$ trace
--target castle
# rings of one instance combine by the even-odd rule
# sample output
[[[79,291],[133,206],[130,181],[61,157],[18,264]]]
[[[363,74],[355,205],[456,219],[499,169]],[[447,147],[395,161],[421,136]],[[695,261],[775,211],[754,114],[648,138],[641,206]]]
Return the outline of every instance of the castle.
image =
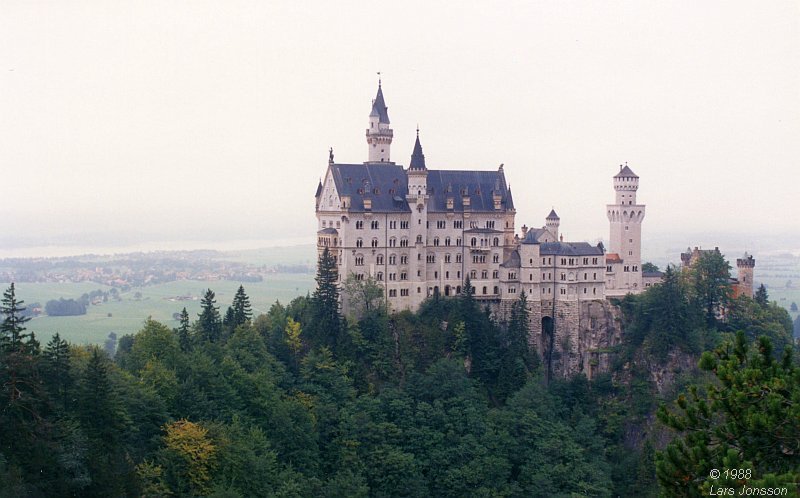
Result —
[[[336,260],[341,281],[352,273],[359,281],[372,276],[382,288],[393,310],[417,309],[424,299],[434,295],[451,296],[459,294],[468,277],[475,290],[476,300],[499,304],[515,301],[524,290],[530,303],[541,302],[552,308],[552,302],[601,301],[608,297],[643,291],[641,265],[641,227],[646,207],[636,201],[639,177],[625,164],[613,178],[615,202],[606,207],[610,228],[610,246],[607,254],[602,244],[592,245],[586,242],[565,242],[559,233],[560,219],[552,209],[541,228],[521,227],[520,233],[516,233],[514,201],[501,164],[497,170],[485,171],[428,169],[418,131],[407,169],[390,160],[393,133],[380,81],[372,104],[366,136],[369,157],[366,162],[354,164],[336,163],[331,149],[327,171],[316,192],[316,212],[318,220],[318,252],[328,248]]]
[[[636,200],[639,178],[626,163],[613,177],[614,203],[605,206],[609,224],[609,248],[584,242],[566,242],[560,233],[560,217],[552,209],[539,229],[523,226],[516,232],[514,201],[501,164],[496,170],[437,170],[428,168],[418,132],[407,169],[391,160],[393,133],[380,81],[366,128],[367,161],[362,163],[336,163],[331,148],[327,169],[316,190],[317,248],[320,255],[327,248],[337,264],[339,281],[372,279],[382,288],[392,310],[416,310],[429,296],[458,296],[468,279],[474,288],[474,298],[502,321],[522,292],[526,293],[531,332],[530,340],[546,364],[547,376],[584,372],[589,378],[609,368],[613,347],[621,343],[618,310],[606,299],[640,292],[662,280],[661,272],[643,272],[641,257],[641,230],[646,208]],[[739,269],[736,291],[752,295],[753,258],[747,255],[736,262]],[[346,313],[350,306],[345,292],[341,302]]]

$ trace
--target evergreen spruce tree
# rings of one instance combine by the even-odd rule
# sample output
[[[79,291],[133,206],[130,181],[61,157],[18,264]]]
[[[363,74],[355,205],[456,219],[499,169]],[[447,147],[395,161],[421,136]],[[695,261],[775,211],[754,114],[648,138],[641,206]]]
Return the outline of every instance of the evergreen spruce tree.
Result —
[[[133,471],[132,464],[126,456],[125,437],[130,422],[120,401],[118,393],[109,376],[110,361],[96,346],[92,351],[79,390],[78,417],[82,428],[88,439],[88,457],[87,462],[92,482],[86,492],[86,496],[121,496],[125,495],[123,487],[127,477]]]
[[[201,301],[201,311],[198,320],[199,331],[203,339],[209,342],[216,342],[221,339],[222,331],[222,325],[218,309],[215,298],[215,294],[211,289],[207,289],[205,294]]]
[[[529,342],[530,329],[526,295],[523,290],[518,301],[512,305],[511,314],[504,340],[500,370],[498,376],[498,394],[503,400],[518,390],[524,385],[535,366],[534,356],[530,350]]]
[[[765,285],[761,284],[757,290],[755,294],[754,298],[757,303],[763,307],[766,307],[768,304],[768,294]]]
[[[12,282],[7,290],[3,293],[3,297],[0,303],[0,314],[4,315],[3,321],[0,325],[0,348],[9,351],[16,351],[20,350],[25,346],[24,339],[30,335],[23,333],[27,329],[23,326],[31,318],[23,316],[22,312],[26,309],[23,307],[24,301],[17,301],[15,293],[15,284]]]
[[[66,411],[68,407],[69,394],[72,383],[72,377],[70,369],[70,354],[69,345],[67,341],[60,338],[60,334],[56,333],[47,344],[43,354],[44,361],[43,365],[44,375],[44,380],[53,400],[57,402],[62,410]]]
[[[312,296],[312,318],[309,329],[310,334],[317,345],[335,348],[342,334],[342,320],[339,310],[339,303],[338,272],[335,260],[326,247],[319,259],[316,279],[317,287]]]
[[[234,328],[240,325],[244,325],[250,321],[252,317],[252,312],[249,298],[245,292],[244,288],[241,284],[235,295],[232,306],[233,310],[233,320]]]
[[[184,307],[181,312],[179,320],[179,326],[177,329],[178,340],[180,347],[183,352],[188,352],[191,348],[190,324],[189,319],[189,315],[185,307]]]

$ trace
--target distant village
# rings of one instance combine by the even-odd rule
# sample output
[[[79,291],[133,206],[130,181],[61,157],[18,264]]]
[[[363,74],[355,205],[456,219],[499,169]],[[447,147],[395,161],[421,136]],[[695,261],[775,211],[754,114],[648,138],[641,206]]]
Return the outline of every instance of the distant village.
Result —
[[[309,273],[315,271],[311,265],[254,265],[249,263],[225,260],[225,254],[217,251],[160,251],[145,253],[137,253],[109,256],[88,255],[84,256],[53,258],[21,258],[0,260],[0,282],[35,283],[67,283],[92,282],[126,291],[132,288],[183,280],[211,281],[228,280],[243,282],[259,282],[269,275],[279,273]]]

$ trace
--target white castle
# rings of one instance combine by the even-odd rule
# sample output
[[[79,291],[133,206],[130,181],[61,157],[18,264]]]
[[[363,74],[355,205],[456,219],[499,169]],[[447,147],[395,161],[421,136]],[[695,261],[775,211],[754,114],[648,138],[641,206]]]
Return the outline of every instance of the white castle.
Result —
[[[316,191],[319,255],[327,248],[337,262],[340,282],[352,274],[358,279],[375,278],[393,310],[416,310],[425,299],[436,294],[443,296],[459,295],[468,277],[478,300],[505,308],[524,291],[533,310],[543,318],[560,302],[604,301],[608,297],[643,291],[641,263],[641,227],[646,207],[636,201],[639,178],[626,164],[613,178],[616,201],[606,207],[610,226],[610,245],[608,254],[602,244],[593,245],[586,242],[565,242],[559,232],[560,219],[554,210],[546,217],[544,227],[528,229],[525,225],[516,233],[514,202],[501,165],[498,169],[480,171],[428,169],[418,133],[407,169],[391,160],[393,134],[380,82],[373,102],[367,130],[368,161],[355,164],[336,163],[331,149],[327,170]]]

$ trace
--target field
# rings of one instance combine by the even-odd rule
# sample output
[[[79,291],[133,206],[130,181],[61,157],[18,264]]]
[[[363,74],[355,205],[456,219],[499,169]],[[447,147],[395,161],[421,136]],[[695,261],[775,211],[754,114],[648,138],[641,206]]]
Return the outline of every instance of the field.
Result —
[[[216,293],[216,300],[222,314],[229,305],[240,283],[231,281],[199,281],[185,280],[138,288],[120,294],[122,300],[89,306],[86,315],[62,317],[39,316],[28,322],[27,328],[35,332],[43,345],[56,332],[69,341],[76,344],[102,344],[111,331],[120,336],[138,331],[148,316],[171,327],[178,325],[171,315],[186,307],[192,319],[196,318],[200,310],[200,299],[208,287]],[[287,274],[272,274],[260,282],[244,284],[255,315],[265,313],[276,300],[285,303],[298,296],[311,292],[315,284],[313,274]],[[93,283],[25,283],[17,286],[17,296],[28,304],[38,302],[43,306],[48,300],[62,298],[78,298],[84,293],[98,289],[107,290],[111,288]],[[194,299],[185,301],[169,300],[174,297],[190,295]],[[141,292],[141,299],[133,298],[136,292]]]

